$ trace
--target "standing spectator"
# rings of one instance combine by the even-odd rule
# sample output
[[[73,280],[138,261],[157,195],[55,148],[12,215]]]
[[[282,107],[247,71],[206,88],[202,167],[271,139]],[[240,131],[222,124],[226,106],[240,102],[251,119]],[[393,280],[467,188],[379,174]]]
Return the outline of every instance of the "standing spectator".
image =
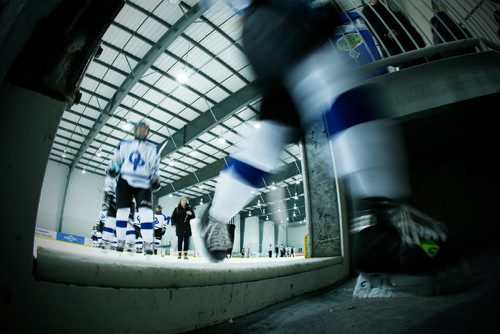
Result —
[[[285,247],[282,243],[280,246],[280,257],[285,257],[286,251]]]
[[[277,246],[275,246],[275,256],[277,259],[279,252],[279,247]]]
[[[433,7],[438,9],[430,20],[432,31],[433,44],[438,44],[471,38],[470,32],[464,27],[456,23],[441,6],[433,3]],[[470,47],[466,48],[441,52],[438,57],[445,58],[469,53],[473,53],[476,51],[474,47]]]
[[[296,256],[294,254],[294,249],[292,245],[290,252],[292,257]]]
[[[272,258],[272,253],[273,251],[272,244],[269,245],[268,254],[269,258]]]
[[[172,226],[176,228],[176,234],[178,241],[178,259],[182,259],[182,253],[183,251],[184,259],[188,259],[189,239],[192,234],[191,224],[190,223],[191,219],[195,218],[195,214],[189,205],[186,197],[181,197],[179,200],[178,206],[175,208],[171,216],[171,222]]]
[[[153,228],[152,191],[158,191],[161,185],[158,172],[159,166],[159,157],[157,145],[146,140],[150,130],[146,123],[142,121],[136,124],[134,131],[134,139],[121,141],[115,149],[108,174],[113,177],[119,175],[116,188],[116,196],[117,210],[116,219],[117,251],[123,251],[125,243],[125,239],[129,215],[131,210],[130,203],[135,199],[141,220],[141,233],[144,243],[144,253],[147,255],[152,255],[154,251],[153,236]]]
[[[368,4],[363,8],[362,13],[368,23],[368,26],[372,28],[376,38],[379,42],[382,52],[385,57],[390,57],[405,52],[425,47],[425,43],[423,39],[404,14],[398,11],[392,11],[388,5],[378,0],[368,0]],[[426,62],[424,59],[417,59],[397,65],[402,68]]]

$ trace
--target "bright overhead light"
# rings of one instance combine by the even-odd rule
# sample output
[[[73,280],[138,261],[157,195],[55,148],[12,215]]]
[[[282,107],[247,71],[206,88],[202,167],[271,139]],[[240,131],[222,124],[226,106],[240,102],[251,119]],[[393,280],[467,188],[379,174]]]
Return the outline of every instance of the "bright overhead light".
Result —
[[[194,150],[189,153],[192,157],[193,157],[197,156],[198,152],[195,150]]]
[[[255,122],[253,126],[254,126],[255,129],[259,129],[261,126],[260,122]]]
[[[81,172],[82,174],[86,174],[86,169],[84,168]]]
[[[221,136],[221,137],[218,138],[218,143],[221,144],[225,144],[226,142],[225,138]]]
[[[124,129],[122,130],[128,131],[132,130],[134,126],[133,125],[131,122],[128,122],[124,124],[122,128]]]
[[[187,82],[189,78],[189,76],[188,71],[184,68],[178,73],[177,77],[177,81],[182,84]]]

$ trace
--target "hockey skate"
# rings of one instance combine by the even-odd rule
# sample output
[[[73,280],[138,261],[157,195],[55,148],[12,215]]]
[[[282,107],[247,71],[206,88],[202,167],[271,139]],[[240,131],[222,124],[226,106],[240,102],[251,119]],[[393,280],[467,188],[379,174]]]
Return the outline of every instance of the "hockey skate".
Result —
[[[358,239],[353,254],[359,274],[353,294],[356,298],[391,297],[414,295],[425,296],[448,293],[460,290],[467,285],[467,269],[463,261],[450,251],[450,246],[446,244],[448,233],[445,225],[433,219],[407,204],[399,203],[383,198],[370,198],[362,201],[358,210],[358,215],[351,223],[351,232],[355,233]]]
[[[154,253],[154,247],[153,242],[144,242],[143,251],[145,255],[153,255]]]
[[[210,207],[212,206],[208,205],[200,220],[199,229],[201,239],[205,254],[211,262],[219,262],[225,259],[227,254],[227,250],[231,249],[232,245],[226,224],[212,219],[209,215]]]
[[[116,251],[119,252],[123,252],[125,247],[125,240],[118,240],[116,246]]]

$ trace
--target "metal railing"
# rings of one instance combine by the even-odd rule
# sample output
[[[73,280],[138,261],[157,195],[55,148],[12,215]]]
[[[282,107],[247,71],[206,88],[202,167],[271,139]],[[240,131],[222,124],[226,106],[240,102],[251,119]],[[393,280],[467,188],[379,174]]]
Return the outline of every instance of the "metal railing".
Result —
[[[380,0],[375,4],[371,4],[366,0],[335,0],[343,15],[344,23],[333,41],[338,50],[344,51],[359,65],[361,71],[368,72],[387,67],[411,66],[415,64],[428,62],[457,55],[491,50],[500,51],[499,37],[500,25],[495,16],[495,3],[487,0],[466,1],[452,0]]]

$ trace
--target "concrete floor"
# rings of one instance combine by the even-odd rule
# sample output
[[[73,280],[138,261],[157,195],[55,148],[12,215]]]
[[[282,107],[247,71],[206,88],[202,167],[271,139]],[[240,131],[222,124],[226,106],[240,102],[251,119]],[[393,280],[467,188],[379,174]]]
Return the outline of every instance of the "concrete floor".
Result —
[[[500,249],[498,245],[465,255],[470,281],[464,290],[452,294],[426,297],[422,296],[391,298],[374,298],[356,299],[352,297],[355,282],[355,278],[350,279],[335,287],[298,297],[231,321],[189,332],[193,334],[228,333],[313,333],[338,333],[343,334],[366,333],[374,334],[391,333],[451,333],[500,333]]]

